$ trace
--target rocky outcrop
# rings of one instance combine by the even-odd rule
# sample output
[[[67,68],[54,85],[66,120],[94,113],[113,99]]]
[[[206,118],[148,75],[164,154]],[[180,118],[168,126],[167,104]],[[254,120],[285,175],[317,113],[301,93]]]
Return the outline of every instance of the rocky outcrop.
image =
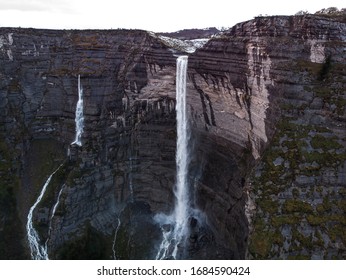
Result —
[[[209,38],[220,32],[220,30],[214,27],[209,27],[211,28],[199,29],[186,29],[174,32],[171,32],[157,33],[157,35],[164,36],[172,38],[174,38],[182,40],[189,40],[200,39]]]
[[[175,50],[155,35],[138,30],[82,31],[63,31],[1,28],[0,33],[0,119],[1,183],[6,182],[7,190],[1,185],[1,206],[11,215],[1,215],[0,230],[5,233],[1,243],[17,244],[13,258],[24,258],[26,251],[24,225],[29,210],[47,177],[63,162],[63,166],[53,177],[45,196],[34,214],[35,224],[43,240],[48,240],[48,250],[50,258],[127,258],[131,259],[154,258],[162,234],[153,217],[158,213],[171,213],[174,201],[176,128],[175,119],[175,58],[182,51]],[[344,258],[344,212],[345,140],[342,133],[345,128],[344,66],[345,24],[331,18],[305,15],[290,17],[261,17],[240,24],[213,37],[205,46],[189,56],[187,88],[191,127],[193,156],[190,167],[190,182],[193,207],[204,213],[203,224],[191,216],[187,258]],[[78,96],[77,79],[79,74],[83,85],[85,122],[82,146],[70,145],[75,135],[74,115]],[[60,192],[59,203],[53,218],[51,214]],[[9,237],[14,225],[18,233],[14,239]],[[7,249],[1,252],[4,259],[11,257]],[[12,201],[11,208],[4,201]]]

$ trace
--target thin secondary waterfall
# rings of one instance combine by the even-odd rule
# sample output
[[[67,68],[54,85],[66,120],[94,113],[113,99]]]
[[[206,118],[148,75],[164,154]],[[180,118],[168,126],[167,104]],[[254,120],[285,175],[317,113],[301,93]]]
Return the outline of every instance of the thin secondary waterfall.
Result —
[[[39,196],[34,204],[30,209],[27,218],[26,231],[27,229],[27,237],[31,253],[31,255],[32,259],[41,260],[48,260],[49,258],[48,259],[47,247],[45,246],[40,245],[40,239],[38,234],[33,225],[32,216],[33,218],[33,213],[35,209],[42,199],[51,180],[54,174],[59,170],[62,165],[60,165],[48,178],[45,183],[43,187]]]
[[[60,190],[58,195],[57,200],[53,208],[51,216],[51,218],[52,220],[54,216],[58,206],[60,202],[60,198],[63,190],[64,189],[64,185]]]
[[[113,242],[112,251],[113,249],[113,259],[115,260],[117,259],[116,254],[116,247],[115,249],[117,235],[118,233],[118,231],[121,225],[121,221],[119,216],[118,219],[118,223],[117,227],[115,231]]]
[[[52,221],[55,215],[57,209],[60,202],[60,198],[64,188],[64,185],[63,185],[58,194],[57,200],[53,207],[53,209],[50,218],[48,233],[48,237],[45,243],[45,250],[47,254],[48,243],[51,235],[52,229]],[[47,260],[48,258],[48,253],[47,255]]]
[[[78,101],[76,107],[75,119],[76,127],[76,134],[74,142],[71,143],[73,144],[77,144],[78,146],[82,146],[82,144],[81,139],[84,128],[84,122],[83,103],[83,89],[81,85],[80,78],[80,74],[78,77],[78,97],[79,95]]]
[[[26,227],[27,231],[27,236],[31,254],[32,259],[48,259],[47,246],[48,239],[46,240],[45,245],[40,245],[40,239],[38,234],[33,225],[32,219],[34,210],[42,199],[50,182],[53,175],[58,171],[61,166],[61,164],[48,178],[43,187],[40,194],[35,203],[30,209],[27,218],[27,223]],[[70,144],[75,144],[79,146],[82,146],[81,138],[83,133],[84,127],[83,99],[83,90],[80,79],[80,75],[78,75],[78,101],[76,107],[75,119],[76,127],[76,131],[75,140]],[[58,196],[57,201],[53,208],[50,220],[54,217],[57,207],[59,203],[62,190],[61,188]],[[51,229],[49,225],[49,230],[48,237],[50,234]],[[70,156],[70,149],[68,149],[68,156]]]
[[[131,199],[132,203],[134,199],[133,182],[133,161],[137,158],[131,157],[130,156],[129,165],[129,172],[128,176],[129,186]]]
[[[172,215],[164,219],[171,224],[169,229],[163,229],[163,239],[158,253],[156,259],[172,258],[176,259],[179,247],[183,247],[188,231],[188,221],[190,209],[190,203],[188,187],[188,170],[190,159],[188,144],[190,135],[189,132],[186,99],[186,81],[188,56],[180,56],[177,60],[176,83],[176,103],[177,125],[177,138],[176,161],[176,165],[177,173],[176,177],[175,198],[176,198],[175,207]]]

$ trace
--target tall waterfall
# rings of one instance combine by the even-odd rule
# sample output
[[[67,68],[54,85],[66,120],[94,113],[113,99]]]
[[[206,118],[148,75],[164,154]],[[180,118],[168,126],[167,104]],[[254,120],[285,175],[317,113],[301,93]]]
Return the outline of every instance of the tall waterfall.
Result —
[[[74,142],[71,143],[73,144],[77,144],[78,146],[82,146],[81,138],[84,128],[84,122],[83,103],[83,89],[81,85],[80,78],[80,74],[78,77],[78,97],[79,95],[78,101],[76,107],[75,119],[76,127],[76,134]]]
[[[27,218],[26,231],[27,229],[27,237],[31,253],[31,255],[32,259],[41,260],[48,260],[48,254],[46,244],[45,245],[45,246],[40,245],[40,239],[38,234],[33,225],[32,216],[33,218],[33,213],[35,209],[42,199],[51,180],[54,174],[59,170],[62,165],[60,165],[48,178],[43,186],[40,194],[33,206],[30,209]]]
[[[176,259],[179,247],[183,247],[188,233],[188,221],[190,209],[190,204],[188,186],[188,170],[190,159],[188,144],[190,135],[189,134],[188,118],[187,114],[186,97],[186,81],[188,56],[181,56],[177,59],[176,82],[176,103],[177,125],[177,137],[176,160],[176,165],[177,173],[176,177],[175,196],[176,201],[174,210],[171,216],[163,218],[170,224],[170,228],[168,230],[163,228],[163,239],[158,253],[156,259],[172,258]],[[157,218],[158,220],[162,220],[162,216]]]
[[[177,61],[176,101],[177,123],[177,146],[176,157],[177,179],[175,192],[176,202],[174,213],[175,223],[174,235],[176,242],[173,256],[176,256],[177,246],[187,234],[187,222],[189,215],[188,211],[189,209],[188,182],[188,168],[190,157],[189,158],[188,141],[189,141],[188,124],[186,105],[186,77],[188,57],[186,56],[180,56]]]

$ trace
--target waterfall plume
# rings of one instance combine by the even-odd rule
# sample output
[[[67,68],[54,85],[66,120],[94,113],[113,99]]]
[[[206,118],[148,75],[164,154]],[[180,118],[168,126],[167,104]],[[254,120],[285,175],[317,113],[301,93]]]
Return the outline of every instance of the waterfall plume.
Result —
[[[190,161],[190,156],[188,147],[189,137],[190,139],[186,101],[186,81],[188,57],[186,56],[180,56],[177,60],[176,83],[176,102],[177,136],[176,159],[176,183],[174,191],[175,197],[175,205],[173,213],[167,217],[160,214],[161,224],[165,223],[171,225],[168,227],[166,226],[162,227],[163,239],[156,257],[156,259],[172,258],[176,259],[178,253],[179,247],[184,247],[185,240],[188,233],[188,223],[190,208],[190,204],[188,182],[188,169]]]

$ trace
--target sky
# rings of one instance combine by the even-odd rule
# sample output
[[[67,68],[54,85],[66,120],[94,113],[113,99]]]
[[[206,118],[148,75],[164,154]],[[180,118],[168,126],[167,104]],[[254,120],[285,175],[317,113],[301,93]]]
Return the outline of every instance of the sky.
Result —
[[[322,8],[335,7],[340,9],[346,7],[345,0],[288,0],[284,1],[272,0],[210,0],[206,1],[202,0],[193,1],[189,0],[91,0],[0,0],[0,27],[25,27],[55,29],[115,29],[119,28],[132,29],[142,29],[157,32],[170,32],[188,28],[231,27],[237,23],[251,19],[259,15],[292,15],[302,10],[314,13]]]

